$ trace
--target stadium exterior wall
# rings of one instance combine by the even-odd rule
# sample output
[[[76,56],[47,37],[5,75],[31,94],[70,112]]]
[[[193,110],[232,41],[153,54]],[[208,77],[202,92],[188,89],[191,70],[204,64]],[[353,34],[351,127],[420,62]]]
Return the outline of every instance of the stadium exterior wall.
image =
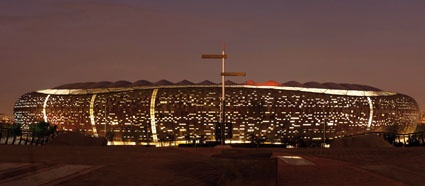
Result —
[[[120,88],[75,89],[49,89],[28,93],[20,97],[15,104],[14,113],[16,122],[21,123],[27,126],[40,121],[46,121],[58,126],[58,130],[84,132],[94,136],[105,136],[107,131],[114,131],[114,143],[131,144],[153,144],[158,145],[165,141],[173,141],[177,143],[185,143],[191,139],[215,140],[216,125],[219,121],[220,101],[221,90],[219,85],[165,85],[161,86],[147,86]],[[415,130],[419,117],[419,107],[414,99],[405,95],[382,91],[339,90],[314,88],[238,85],[228,85],[226,91],[226,121],[231,123],[232,138],[226,140],[233,143],[248,143],[254,138],[263,138],[272,143],[278,143],[299,138],[317,140],[323,140],[324,135],[330,139],[367,132],[382,132],[409,133]]]

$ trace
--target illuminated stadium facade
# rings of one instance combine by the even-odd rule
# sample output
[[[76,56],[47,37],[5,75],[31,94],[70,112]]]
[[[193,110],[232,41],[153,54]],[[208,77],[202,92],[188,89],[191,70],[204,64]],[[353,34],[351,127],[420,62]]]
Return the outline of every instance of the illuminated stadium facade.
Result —
[[[83,132],[95,136],[105,136],[108,131],[114,131],[114,144],[152,144],[159,145],[165,141],[173,141],[173,144],[186,143],[189,139],[216,140],[216,125],[219,121],[221,86],[208,81],[195,84],[188,81],[174,83],[164,80],[154,83],[142,80],[132,83],[126,81],[89,83],[77,83],[60,86],[53,89],[42,90],[25,94],[15,104],[14,113],[16,122],[28,125],[41,121],[45,121],[58,126],[58,130]],[[226,140],[227,143],[249,143],[254,138],[264,138],[270,143],[280,143],[298,138],[322,141],[325,135],[329,139],[368,132],[382,132],[405,133],[414,132],[419,118],[419,107],[414,99],[406,95],[384,91],[368,86],[362,85],[308,82],[303,84],[293,81],[282,84],[271,81],[263,83],[248,81],[242,84],[238,84],[228,81],[226,85],[226,121],[231,124],[232,137]]]

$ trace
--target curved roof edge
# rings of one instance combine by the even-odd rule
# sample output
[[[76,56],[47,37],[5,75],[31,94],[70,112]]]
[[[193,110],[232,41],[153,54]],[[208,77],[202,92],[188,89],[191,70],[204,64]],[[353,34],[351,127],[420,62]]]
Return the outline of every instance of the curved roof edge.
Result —
[[[375,91],[353,90],[330,89],[318,88],[296,87],[279,86],[253,85],[226,85],[226,87],[233,88],[251,88],[270,89],[281,90],[298,91],[305,92],[326,94],[333,95],[360,96],[387,96],[396,95],[397,93],[385,91]],[[88,94],[111,93],[116,92],[137,90],[148,89],[185,88],[191,88],[189,87],[199,88],[206,87],[204,88],[213,87],[221,87],[221,85],[192,85],[181,85],[145,86],[132,87],[114,88],[105,88],[83,89],[48,89],[35,91],[38,93],[57,95],[77,95]]]
[[[217,85],[222,83],[215,83],[207,80],[197,83],[192,82],[187,80],[183,80],[176,83],[164,79],[154,83],[144,80],[140,80],[133,83],[123,80],[115,82],[104,81],[100,82],[71,83],[59,86],[53,89],[83,89],[106,88],[128,88],[142,86],[163,86],[186,85]],[[294,81],[289,81],[285,83],[281,83],[271,80],[264,82],[257,82],[250,80],[246,81],[242,83],[237,83],[227,80],[226,83],[228,85],[245,85],[268,86],[285,86],[294,87],[315,88],[328,89],[349,90],[372,91],[382,91],[379,89],[371,86],[355,84],[326,82],[328,83],[320,83],[312,81],[302,84],[298,82]]]

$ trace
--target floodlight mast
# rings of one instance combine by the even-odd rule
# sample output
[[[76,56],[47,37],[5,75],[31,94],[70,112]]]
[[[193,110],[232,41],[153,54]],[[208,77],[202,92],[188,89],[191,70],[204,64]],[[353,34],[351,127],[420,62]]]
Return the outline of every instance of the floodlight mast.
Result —
[[[203,54],[202,57],[204,59],[221,59],[222,65],[221,75],[222,83],[222,92],[220,100],[220,117],[219,115],[220,123],[219,121],[220,127],[220,143],[221,145],[225,145],[225,125],[226,121],[225,112],[225,76],[246,76],[246,72],[225,72],[225,59],[227,59],[227,54],[225,54],[225,47],[224,43],[223,43],[221,56],[220,54]]]

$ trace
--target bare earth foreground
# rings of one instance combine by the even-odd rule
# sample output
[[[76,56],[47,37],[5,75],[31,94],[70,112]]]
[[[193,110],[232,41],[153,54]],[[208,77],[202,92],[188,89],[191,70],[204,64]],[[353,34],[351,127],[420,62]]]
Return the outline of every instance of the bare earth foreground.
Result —
[[[425,148],[421,147],[413,148],[396,148],[392,147],[380,148],[337,148],[323,149],[319,148],[301,149],[242,149],[238,148],[226,149],[202,148],[182,148],[172,147],[160,148],[129,146],[34,146],[0,145],[0,185],[165,185],[309,185],[425,185]]]

